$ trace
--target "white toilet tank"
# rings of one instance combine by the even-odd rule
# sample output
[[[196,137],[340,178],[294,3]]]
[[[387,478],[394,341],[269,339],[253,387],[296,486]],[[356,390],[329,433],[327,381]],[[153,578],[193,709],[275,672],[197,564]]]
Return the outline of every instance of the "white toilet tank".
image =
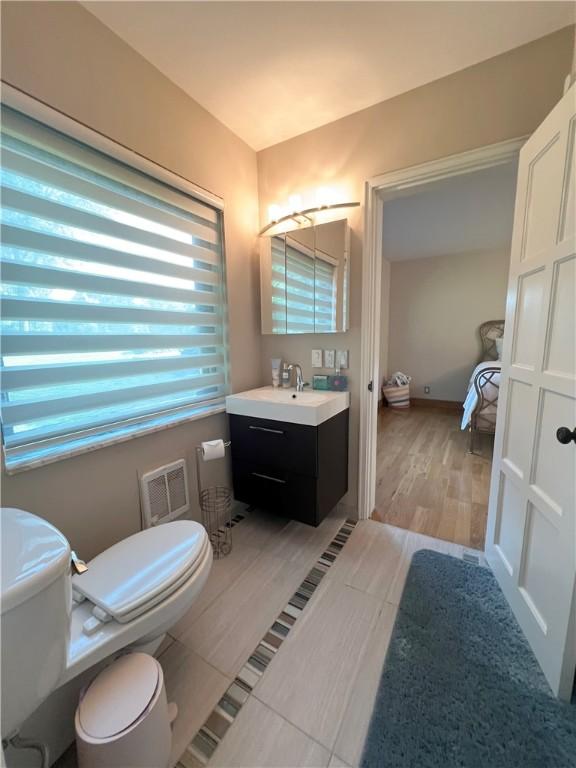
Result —
[[[70,548],[67,540],[57,529],[46,521],[25,511],[12,508],[2,508],[0,519],[1,557],[1,666],[2,684],[1,734],[3,738],[11,735],[56,686],[65,669],[67,656],[71,606]]]

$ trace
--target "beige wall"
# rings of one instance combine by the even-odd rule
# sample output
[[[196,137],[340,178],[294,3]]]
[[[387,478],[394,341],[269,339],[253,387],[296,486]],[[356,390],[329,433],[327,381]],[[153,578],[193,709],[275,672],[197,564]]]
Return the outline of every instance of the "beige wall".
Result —
[[[143,155],[224,198],[229,308],[232,388],[237,391],[260,384],[259,286],[256,249],[257,211],[257,157],[251,149],[77,3],[11,2],[2,4],[2,79]],[[191,486],[194,490],[193,446],[202,440],[222,436],[226,430],[226,416],[218,415],[10,477],[3,476],[2,503],[26,508],[49,519],[63,531],[81,556],[89,557],[140,528],[137,474],[184,455],[187,459]],[[223,461],[219,468],[209,467],[224,478],[227,467]]]
[[[389,336],[389,372],[402,371],[412,376],[411,395],[415,397],[463,402],[469,378],[480,357],[481,349],[477,331],[483,321],[504,318],[510,256],[508,249],[495,252],[456,254],[393,262],[391,272]],[[430,395],[425,395],[423,389],[427,383],[431,388]]]
[[[261,337],[255,233],[257,226],[257,183],[263,212],[271,202],[284,201],[288,194],[327,184],[343,184],[351,198],[362,200],[364,180],[376,174],[531,132],[560,97],[564,78],[571,65],[573,32],[566,30],[258,153],[258,181],[255,153],[79,5],[71,2],[11,2],[2,4],[2,77],[8,82],[224,198],[228,274],[232,389],[236,391],[269,381],[269,357],[278,355],[303,364],[306,376],[311,376],[310,351],[313,347],[350,348],[352,387],[350,501],[355,504],[357,479],[362,247],[362,210],[355,211],[351,218],[351,331],[333,336]],[[82,556],[89,557],[140,527],[137,473],[183,455],[191,460],[193,447],[198,441],[224,434],[226,418],[219,415],[11,477],[3,477],[3,504],[22,506],[39,513],[59,526]]]
[[[571,82],[573,85],[576,81],[576,27],[574,27],[573,40],[573,51],[571,71]]]
[[[362,201],[365,180],[379,174],[531,133],[561,97],[566,74],[570,71],[574,29],[567,28],[558,32],[472,67],[262,151],[258,153],[259,193],[262,226],[269,204],[286,201],[290,193],[304,193],[319,186],[334,185],[346,190],[350,198]],[[359,421],[359,389],[362,251],[362,212],[358,211],[351,217],[351,330],[330,339],[314,335],[285,338],[264,337],[262,347],[262,372],[268,377],[269,357],[280,355],[303,364],[305,374],[310,377],[310,350],[317,347],[350,348],[351,408],[350,503],[356,503]]]

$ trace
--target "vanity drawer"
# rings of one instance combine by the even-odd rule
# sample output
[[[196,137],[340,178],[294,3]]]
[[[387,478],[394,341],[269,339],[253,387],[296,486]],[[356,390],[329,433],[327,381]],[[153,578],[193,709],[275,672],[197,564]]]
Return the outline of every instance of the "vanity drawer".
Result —
[[[232,453],[233,461],[253,462],[280,470],[316,477],[318,473],[317,438],[317,427],[230,414],[230,436],[232,443]]]
[[[267,464],[234,460],[233,467],[234,496],[236,500],[256,506],[282,516],[314,525],[319,523],[317,512],[317,481],[314,477],[292,473]]]

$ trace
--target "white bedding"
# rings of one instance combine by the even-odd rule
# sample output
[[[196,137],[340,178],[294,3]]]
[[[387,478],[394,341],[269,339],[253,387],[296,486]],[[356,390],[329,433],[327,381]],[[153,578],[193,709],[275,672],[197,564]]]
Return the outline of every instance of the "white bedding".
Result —
[[[479,372],[485,369],[494,367],[501,368],[501,360],[483,362],[477,365],[469,381],[467,396],[463,405],[464,411],[461,424],[461,430],[466,430],[470,422],[471,416],[478,403],[478,397],[473,383],[476,376]],[[498,387],[495,385],[500,383],[500,374],[496,374],[493,378],[493,382],[485,382],[483,386],[483,391],[486,397],[491,399],[498,396]],[[497,405],[489,405],[482,411],[482,417],[487,421],[496,421]]]

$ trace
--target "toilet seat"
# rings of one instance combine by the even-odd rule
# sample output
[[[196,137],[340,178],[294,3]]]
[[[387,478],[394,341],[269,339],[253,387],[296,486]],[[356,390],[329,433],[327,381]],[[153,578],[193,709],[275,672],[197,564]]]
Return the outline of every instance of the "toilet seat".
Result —
[[[89,562],[87,572],[75,575],[72,580],[75,603],[87,600],[94,605],[91,616],[83,625],[84,634],[93,634],[104,623],[114,620],[122,624],[130,622],[167,598],[192,576],[210,546],[209,539],[203,526],[193,521],[178,521],[144,530],[114,545]]]
[[[112,619],[105,622],[98,621],[97,629],[92,632],[85,632],[85,625],[94,619],[93,613],[95,606],[88,598],[74,606],[71,615],[68,653],[65,672],[59,684],[63,684],[76,677],[102,660],[110,657],[122,649],[138,647],[163,635],[186,613],[203,589],[210,573],[213,557],[212,548],[208,540],[194,572],[167,597],[163,597],[131,621],[121,623]],[[162,527],[174,525],[173,521]]]

